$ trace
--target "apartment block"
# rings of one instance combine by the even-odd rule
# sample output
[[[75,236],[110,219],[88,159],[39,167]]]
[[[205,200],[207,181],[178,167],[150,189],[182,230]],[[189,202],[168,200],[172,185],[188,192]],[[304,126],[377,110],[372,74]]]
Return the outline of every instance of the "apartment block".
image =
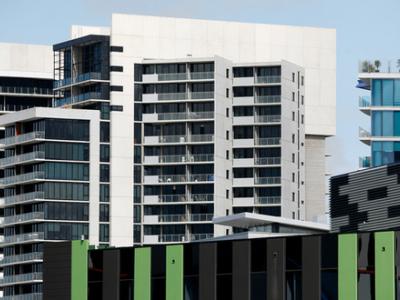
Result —
[[[360,167],[363,168],[373,166],[378,166],[398,162],[400,161],[400,113],[399,109],[400,97],[400,73],[398,61],[384,61],[378,60],[365,60],[360,62],[357,88],[365,90],[369,92],[359,97],[359,110],[370,117],[370,131],[359,127],[359,140],[370,147],[370,155],[360,158]]]

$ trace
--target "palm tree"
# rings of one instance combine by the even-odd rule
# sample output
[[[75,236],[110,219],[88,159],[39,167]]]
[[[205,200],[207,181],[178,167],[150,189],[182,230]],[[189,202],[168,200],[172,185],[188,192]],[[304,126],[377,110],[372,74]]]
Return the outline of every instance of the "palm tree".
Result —
[[[376,70],[375,71],[379,72],[379,69],[381,65],[381,62],[379,60],[375,60],[374,63],[375,68],[376,66]]]

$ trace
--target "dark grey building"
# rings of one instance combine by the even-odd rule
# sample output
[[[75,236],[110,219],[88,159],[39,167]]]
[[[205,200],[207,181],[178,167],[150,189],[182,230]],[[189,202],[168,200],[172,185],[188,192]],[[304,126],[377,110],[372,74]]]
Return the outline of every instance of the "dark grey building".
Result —
[[[346,232],[397,229],[400,228],[400,164],[396,163],[357,171],[332,177],[330,180],[330,204],[331,226],[333,232]]]

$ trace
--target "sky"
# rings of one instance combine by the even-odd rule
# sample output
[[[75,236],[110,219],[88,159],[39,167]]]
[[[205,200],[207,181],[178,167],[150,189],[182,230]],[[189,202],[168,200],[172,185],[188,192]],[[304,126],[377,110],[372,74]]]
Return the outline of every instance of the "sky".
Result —
[[[65,1],[44,0],[1,0],[0,17],[0,42],[30,43],[37,44],[54,44],[68,39],[71,25],[109,26],[111,22],[111,13],[125,13],[235,21],[258,23],[279,24],[336,28],[337,32],[337,135],[328,139],[327,152],[330,156],[326,172],[333,175],[358,169],[358,156],[369,155],[369,148],[358,141],[358,126],[369,129],[369,118],[358,111],[358,96],[366,94],[356,88],[358,61],[362,59],[400,59],[400,0],[383,0],[379,1],[365,0],[207,0],[72,0]]]

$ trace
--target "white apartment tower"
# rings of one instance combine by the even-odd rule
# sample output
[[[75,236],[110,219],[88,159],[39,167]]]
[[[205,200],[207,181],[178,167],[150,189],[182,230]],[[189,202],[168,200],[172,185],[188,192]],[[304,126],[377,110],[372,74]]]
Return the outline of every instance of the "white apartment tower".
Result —
[[[5,166],[5,197],[10,204],[6,216],[23,221],[5,233],[5,246],[10,247],[7,260],[18,261],[40,250],[40,246],[15,248],[15,244],[40,244],[43,240],[88,239],[92,245],[128,246],[134,244],[152,244],[195,240],[228,234],[232,230],[212,223],[212,218],[242,212],[252,212],[302,220],[315,220],[325,213],[325,139],[335,134],[336,34],[332,29],[113,14],[110,28],[72,26],[71,39],[53,46],[54,88],[53,108],[35,108],[0,117],[0,126],[5,127],[5,138],[2,143],[7,162]],[[9,269],[6,296],[28,297],[34,292],[40,300],[40,262],[24,261],[32,267]]]

